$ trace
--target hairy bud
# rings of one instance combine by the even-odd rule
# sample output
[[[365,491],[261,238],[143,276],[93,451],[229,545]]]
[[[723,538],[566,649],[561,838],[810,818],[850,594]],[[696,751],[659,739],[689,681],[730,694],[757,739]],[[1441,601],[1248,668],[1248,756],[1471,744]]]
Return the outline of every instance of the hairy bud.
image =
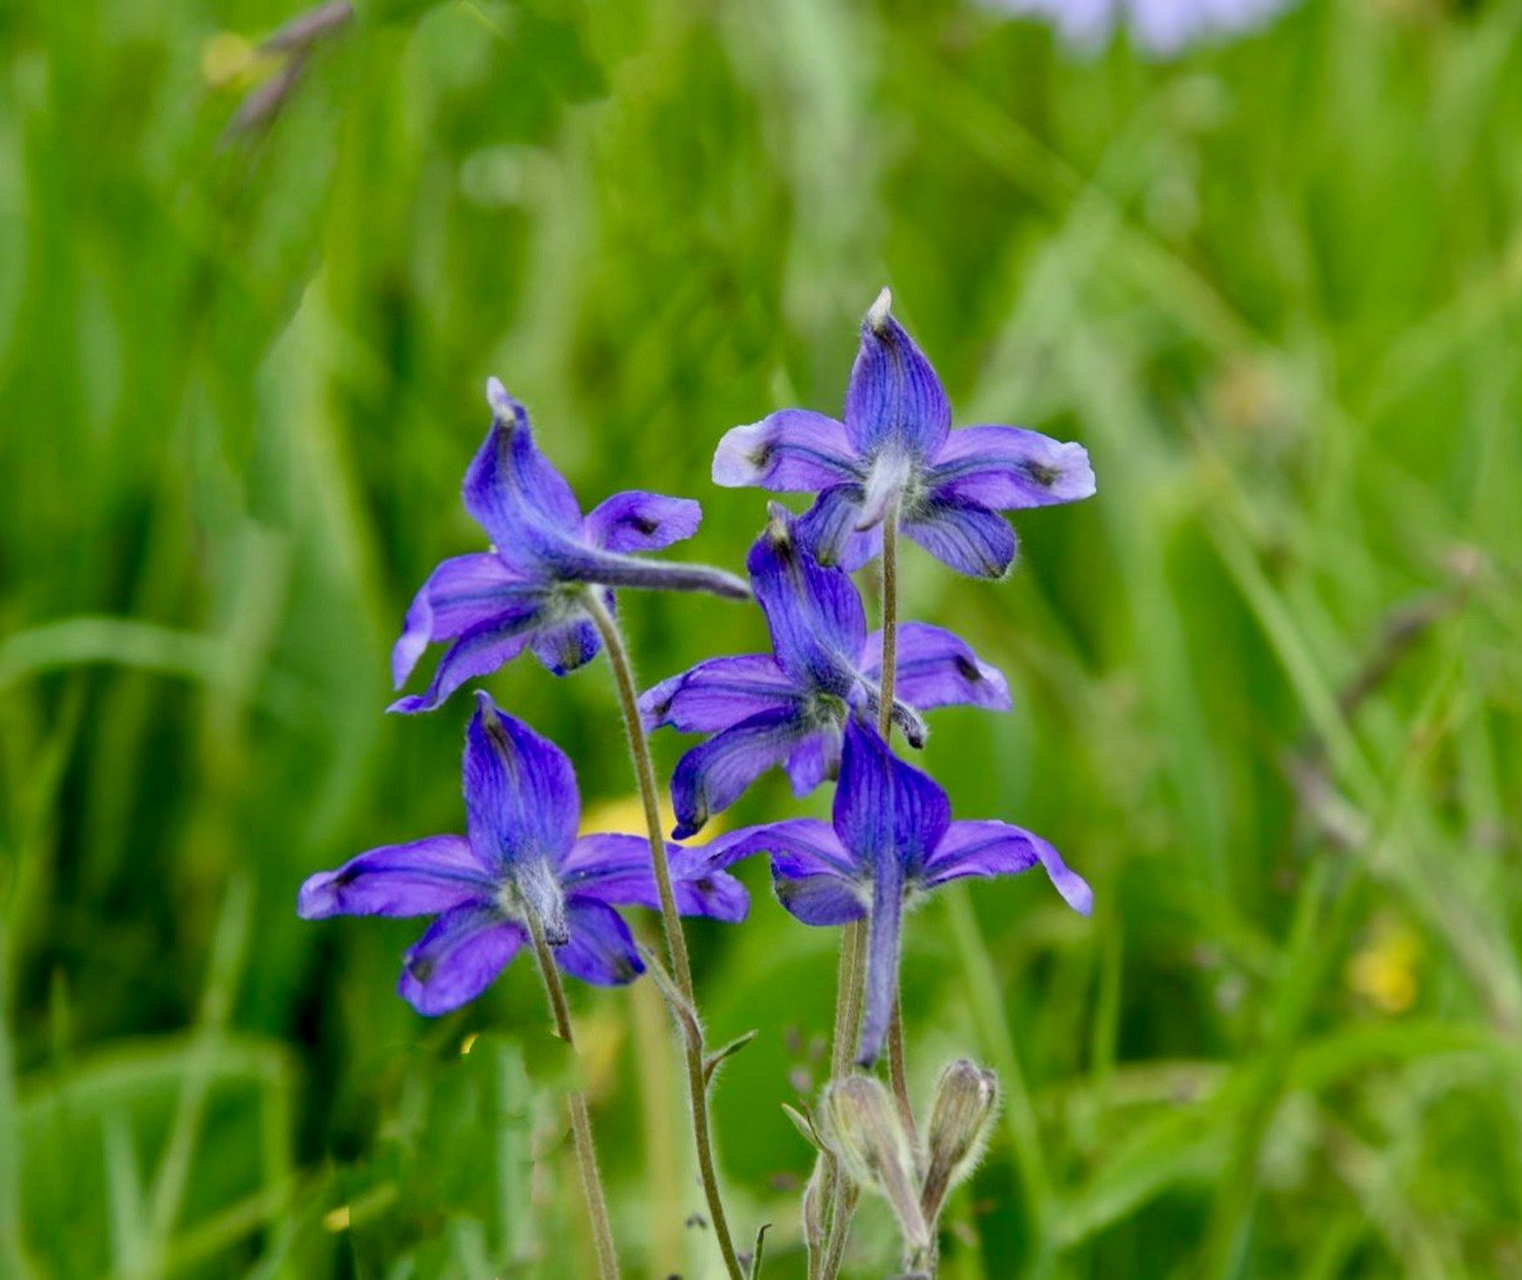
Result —
[[[826,1085],[815,1118],[816,1129],[853,1181],[863,1188],[879,1192],[890,1202],[911,1252],[926,1249],[930,1238],[918,1193],[919,1181],[913,1144],[884,1086],[874,1077],[858,1073]]]
[[[999,1091],[996,1074],[964,1058],[947,1065],[938,1080],[928,1131],[928,1163],[920,1202],[925,1221],[933,1225],[938,1219],[949,1190],[969,1176],[981,1158],[998,1105]]]

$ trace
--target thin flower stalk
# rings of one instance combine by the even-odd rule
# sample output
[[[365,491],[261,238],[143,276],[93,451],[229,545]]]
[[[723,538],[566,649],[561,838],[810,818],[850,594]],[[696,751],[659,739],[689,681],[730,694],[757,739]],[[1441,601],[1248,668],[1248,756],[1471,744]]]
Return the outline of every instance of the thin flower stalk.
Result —
[[[619,1269],[606,1197],[599,1170],[586,1095],[579,1089],[569,1091],[567,1097],[580,1177],[597,1255],[599,1280],[619,1280]],[[558,1036],[574,1051],[575,1041],[567,1001],[554,958],[538,916],[530,913],[528,919],[530,934]]]
[[[587,608],[609,657],[646,820],[666,946],[678,991],[690,1009],[697,1010],[688,950],[672,888],[654,767],[639,710],[638,691],[626,645],[614,618],[595,592],[589,592]],[[701,1024],[679,1019],[699,1172],[715,1236],[730,1280],[744,1280],[725,1211],[714,1159]]]

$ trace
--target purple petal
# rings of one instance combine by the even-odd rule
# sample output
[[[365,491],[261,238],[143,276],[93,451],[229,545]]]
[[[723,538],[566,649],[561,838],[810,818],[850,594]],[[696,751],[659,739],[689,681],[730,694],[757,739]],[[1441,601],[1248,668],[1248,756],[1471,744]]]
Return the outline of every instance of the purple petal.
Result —
[[[971,705],[1007,711],[1012,705],[1005,677],[997,668],[983,663],[965,641],[946,630],[921,622],[902,623],[898,628],[895,693],[900,700],[919,710],[951,705]],[[881,680],[881,631],[868,635],[860,660],[863,673],[874,682]]]
[[[842,423],[825,415],[802,409],[788,409],[773,413],[759,422],[733,428],[722,437],[713,460],[712,479],[723,487],[760,487],[775,492],[812,492],[859,477],[860,469]]]
[[[762,852],[771,856],[774,887],[780,904],[805,924],[824,926],[842,924],[866,915],[859,874],[830,825],[813,819],[798,819],[732,831],[700,849],[714,865],[727,865]]]
[[[697,833],[713,814],[727,808],[768,768],[783,763],[807,727],[807,721],[790,709],[776,709],[752,715],[685,754],[678,762],[672,778],[671,793],[677,825],[672,835],[679,840]]]
[[[882,536],[880,524],[863,531],[856,529],[863,517],[865,496],[860,483],[838,485],[821,492],[813,505],[797,522],[799,542],[824,566],[838,567],[847,572],[854,572],[880,553]]]
[[[921,351],[890,313],[891,297],[885,289],[863,320],[860,345],[848,388],[845,413],[845,431],[857,455],[869,457],[891,441],[913,457],[933,457],[951,426],[951,407],[937,374]]]
[[[445,835],[369,850],[334,870],[313,875],[299,889],[297,912],[302,919],[317,919],[340,915],[375,915],[401,917],[436,914],[476,899],[490,898],[494,889],[491,877],[463,836]]]
[[[567,906],[570,925],[570,940],[554,950],[555,960],[564,972],[591,984],[611,986],[627,984],[644,972],[644,966],[628,927],[618,913],[604,903],[587,897],[570,899]]]
[[[715,732],[729,727],[751,715],[797,700],[799,692],[797,684],[783,672],[771,655],[746,655],[706,660],[682,674],[661,682],[642,695],[638,704],[647,730],[670,725],[682,732]]]
[[[895,757],[874,729],[853,716],[847,723],[840,775],[835,797],[833,820],[836,832],[856,862],[867,867],[894,860],[914,873],[940,842],[950,822],[950,804],[944,792],[932,779]]]
[[[755,595],[767,618],[778,665],[804,688],[847,697],[857,682],[854,661],[866,636],[865,616],[859,593],[846,571],[822,566],[800,543],[797,521],[783,508],[773,503],[771,521],[751,549],[747,562]]]
[[[905,880],[903,863],[893,857],[880,857],[873,867],[872,899],[869,913],[863,1017],[857,1063],[869,1068],[879,1055],[886,1037],[899,986],[903,907]]]
[[[1039,864],[1044,867],[1053,884],[1068,904],[1083,915],[1091,914],[1093,904],[1092,890],[1083,878],[1068,868],[1057,851],[1050,843],[1026,830],[997,821],[964,821],[953,823],[920,874],[925,888],[933,888],[950,880],[965,877],[986,877],[1022,873]]]
[[[421,1015],[436,1016],[448,1013],[476,998],[490,985],[528,940],[524,928],[506,920],[490,906],[466,903],[442,914],[406,954],[398,991]]]
[[[840,722],[816,723],[814,730],[799,742],[787,759],[784,766],[796,797],[801,798],[809,794],[825,781],[838,775],[843,737]]]
[[[659,911],[660,903],[647,837],[609,833],[581,836],[560,868],[561,880],[567,894],[593,898],[615,906],[639,906]],[[748,893],[736,879],[710,864],[706,851],[668,843],[666,849],[678,911],[684,915],[702,915],[730,922],[742,920],[748,911]]]
[[[532,592],[539,586],[492,553],[477,553],[450,558],[440,563],[417,593],[407,613],[403,633],[393,648],[392,669],[396,688],[403,686],[428,644],[457,637],[478,624],[525,611],[524,590]]]
[[[814,819],[795,819],[782,822],[735,829],[698,848],[712,866],[727,867],[745,858],[763,853],[771,855],[774,873],[788,879],[819,874],[849,879],[858,875],[857,866],[830,824]]]
[[[692,536],[698,528],[702,517],[701,507],[697,501],[639,491],[628,491],[614,494],[596,507],[583,522],[583,537],[595,546],[619,553],[659,550]]]
[[[470,627],[444,654],[428,687],[423,694],[404,697],[391,704],[389,711],[407,714],[434,710],[457,689],[467,681],[490,674],[518,656],[529,642],[533,628],[541,619],[542,603],[517,603],[508,611]]]
[[[515,717],[501,713],[484,690],[477,693],[477,708],[467,731],[463,768],[468,830],[471,844],[479,857],[506,868],[525,862],[545,861],[558,867],[575,841],[581,811],[575,773],[566,754]]]
[[[931,473],[931,492],[935,498],[972,502],[998,511],[1058,504],[1084,499],[1096,493],[1095,479],[1087,452],[1080,444],[1061,442],[1035,431],[1002,426],[978,426],[952,431],[937,455]]]
[[[499,548],[507,549],[526,541],[537,541],[546,534],[573,535],[581,524],[581,511],[569,484],[535,446],[526,411],[495,378],[488,380],[488,401],[494,411],[491,430],[466,471],[462,494],[467,511],[481,525]]]
[[[668,845],[668,855],[678,909],[683,915],[700,915],[730,923],[737,923],[747,918],[749,907],[749,895],[744,885],[708,856],[703,847]]]
[[[976,503],[949,500],[926,503],[901,525],[903,533],[951,568],[973,577],[999,578],[1007,571],[1015,556],[1017,545],[1015,534],[1003,517]]]
[[[530,642],[534,654],[552,674],[563,677],[592,660],[601,649],[601,640],[595,624],[584,616],[537,630]]]
[[[780,905],[803,924],[820,927],[837,926],[863,919],[868,913],[862,885],[856,881],[829,875],[813,875],[791,878],[774,877],[774,889]]]

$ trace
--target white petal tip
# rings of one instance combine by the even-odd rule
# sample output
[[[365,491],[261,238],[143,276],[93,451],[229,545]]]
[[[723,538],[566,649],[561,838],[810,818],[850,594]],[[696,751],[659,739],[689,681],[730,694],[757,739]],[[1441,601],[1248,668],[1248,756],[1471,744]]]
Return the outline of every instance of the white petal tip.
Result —
[[[885,327],[891,313],[892,301],[891,288],[884,287],[866,313],[866,324],[873,330],[879,332]]]
[[[486,396],[489,406],[497,418],[505,420],[514,417],[514,402],[502,383],[497,377],[493,376],[488,378],[486,386]]]

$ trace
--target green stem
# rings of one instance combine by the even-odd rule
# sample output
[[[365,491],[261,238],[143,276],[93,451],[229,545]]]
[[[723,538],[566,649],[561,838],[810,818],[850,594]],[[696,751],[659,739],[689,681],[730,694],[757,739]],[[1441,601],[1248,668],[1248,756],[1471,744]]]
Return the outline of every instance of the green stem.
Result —
[[[677,989],[693,1011],[697,1008],[689,955],[672,887],[654,768],[639,712],[637,687],[628,653],[618,626],[595,589],[587,592],[586,606],[608,653],[645,816],[666,944]],[[679,1019],[699,1170],[713,1229],[730,1280],[744,1280],[723,1205],[714,1158],[700,1024]]]
[[[567,1094],[581,1182],[593,1231],[600,1280],[618,1280],[619,1270],[606,1199],[598,1168],[586,1095],[578,1089]],[[528,912],[528,921],[534,948],[559,1037],[574,1050],[575,1043],[568,1005],[555,961],[537,916]]]

